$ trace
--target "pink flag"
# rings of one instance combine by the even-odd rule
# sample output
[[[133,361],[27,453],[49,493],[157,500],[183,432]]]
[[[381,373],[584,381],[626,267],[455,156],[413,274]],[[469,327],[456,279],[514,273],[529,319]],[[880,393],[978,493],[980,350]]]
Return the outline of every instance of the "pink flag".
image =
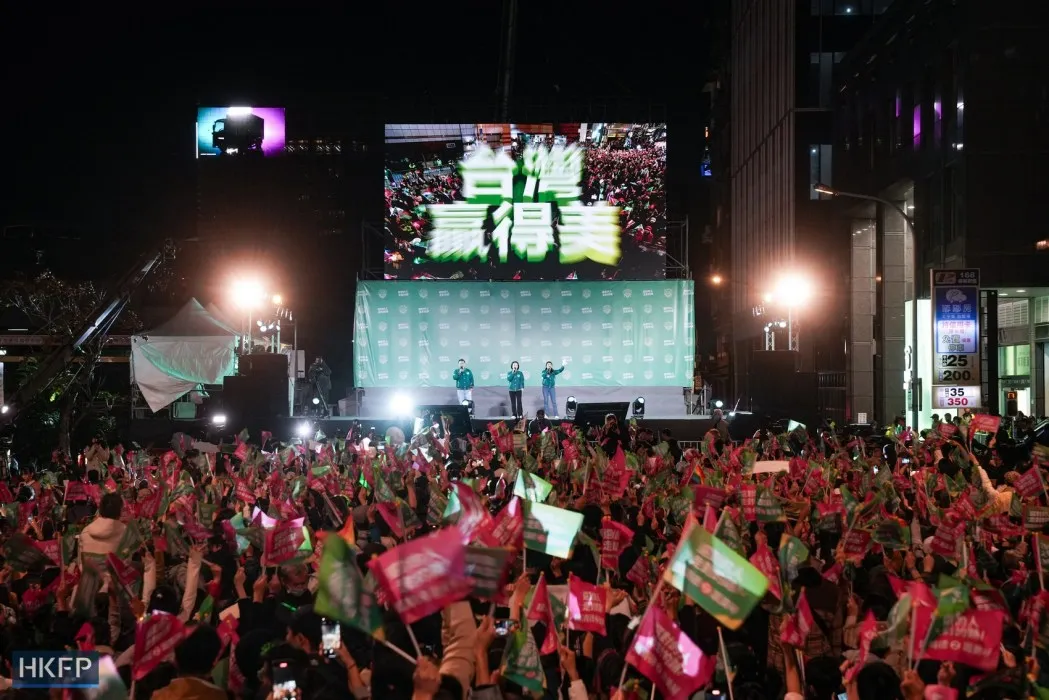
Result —
[[[923,655],[924,660],[947,661],[965,664],[987,673],[993,672],[997,667],[1000,655],[1003,623],[1006,616],[1000,611],[969,610],[954,617],[938,637],[929,642]],[[925,639],[933,619],[934,609],[918,606],[913,613],[917,616],[915,624],[915,639]]]
[[[280,522],[275,528],[266,531],[262,561],[263,566],[278,566],[293,558],[297,553],[299,548],[306,540],[302,529],[304,518],[299,518]]]
[[[517,550],[523,549],[524,520],[522,503],[520,498],[515,496],[504,507],[496,517],[492,531],[492,537],[498,542],[499,546],[507,547]]]
[[[957,700],[958,696],[958,691],[951,687],[937,684],[935,685],[929,685],[925,687],[924,696],[924,700]]]
[[[395,547],[369,562],[368,566],[375,575],[381,589],[385,591],[390,603],[407,625],[440,610],[449,604],[468,596],[473,587],[472,580],[466,573],[466,553],[462,532],[456,527],[449,527],[424,537],[415,539]]]
[[[476,491],[470,486],[461,482],[454,482],[452,486],[460,506],[459,517],[455,523],[465,539],[464,543],[469,543],[479,539],[485,544],[489,544],[488,535],[493,528],[492,518],[482,503]]]
[[[663,696],[670,700],[686,700],[712,679],[716,666],[716,655],[706,655],[677,626],[658,605],[651,605],[647,609],[635,635],[633,643],[626,656],[626,662],[634,667],[655,684]]]
[[[381,502],[376,504],[376,509],[380,515],[389,527],[394,537],[398,539],[403,539],[405,535],[404,525],[399,506],[397,503]]]
[[[769,584],[767,592],[778,599],[782,600],[782,590],[781,586],[779,566],[776,554],[765,543],[757,548],[754,554],[750,559],[750,563],[756,567],[768,580]]]
[[[541,574],[534,591],[527,615],[527,620],[540,622],[546,625],[547,632],[540,651],[543,655],[552,653],[557,650],[558,642],[558,635],[549,598],[548,588],[545,580],[545,576]]]
[[[184,625],[176,616],[161,612],[153,612],[144,621],[137,623],[133,664],[133,680],[141,680],[159,665],[172,657],[175,649],[182,640],[185,633]]]
[[[1013,485],[1014,489],[1024,497],[1030,497],[1034,496],[1042,491],[1042,480],[1039,466],[1036,464],[1029,469],[1015,481]]]
[[[570,574],[569,585],[568,610],[569,614],[568,625],[571,630],[592,632],[604,636],[606,632],[606,601],[607,589],[584,582],[574,575]]]
[[[796,612],[788,618],[783,628],[781,638],[783,642],[797,648],[804,648],[806,640],[815,623],[811,609],[808,603],[806,594],[803,590],[799,597]]]
[[[741,500],[744,517],[747,521],[752,522],[756,521],[757,486],[754,484],[744,484],[741,488]]]
[[[857,661],[850,669],[846,677],[846,681],[853,681],[865,664],[870,652],[870,648],[873,641],[877,636],[878,632],[878,624],[872,612],[868,611],[866,616],[858,631],[859,647]]]
[[[614,570],[618,569],[619,557],[632,543],[635,534],[629,527],[609,519],[605,519],[600,529],[601,543],[601,564],[603,568]]]

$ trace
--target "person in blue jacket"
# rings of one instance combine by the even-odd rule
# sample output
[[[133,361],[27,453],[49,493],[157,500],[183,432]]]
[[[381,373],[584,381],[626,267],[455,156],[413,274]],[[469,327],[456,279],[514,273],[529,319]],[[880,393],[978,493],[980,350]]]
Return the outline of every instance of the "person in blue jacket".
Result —
[[[506,378],[508,382],[510,400],[511,412],[514,419],[518,420],[524,416],[522,401],[522,393],[525,379],[523,374],[519,368],[519,362],[513,360]]]
[[[552,417],[556,418],[559,414],[557,408],[557,403],[555,387],[555,377],[564,371],[564,361],[561,367],[555,370],[551,361],[547,361],[541,376],[542,382],[542,391],[544,406],[544,412],[547,417]]]
[[[472,401],[472,390],[474,387],[474,377],[471,370],[467,367],[464,359],[460,358],[458,362],[458,368],[453,371],[452,377],[455,382],[459,404],[461,404],[465,401]]]

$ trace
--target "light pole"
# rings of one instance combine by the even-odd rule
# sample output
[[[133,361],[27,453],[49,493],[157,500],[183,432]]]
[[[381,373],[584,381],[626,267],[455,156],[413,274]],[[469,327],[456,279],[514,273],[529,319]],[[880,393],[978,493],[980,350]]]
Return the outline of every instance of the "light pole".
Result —
[[[918,370],[918,295],[920,289],[918,243],[913,219],[896,203],[880,197],[837,190],[822,184],[818,184],[813,187],[815,192],[822,194],[874,202],[888,207],[896,211],[906,224],[912,240],[912,256],[911,254],[913,292],[911,301],[913,330],[912,341],[914,348],[911,353],[910,372],[911,406],[912,427],[916,432],[919,428],[921,388]]]

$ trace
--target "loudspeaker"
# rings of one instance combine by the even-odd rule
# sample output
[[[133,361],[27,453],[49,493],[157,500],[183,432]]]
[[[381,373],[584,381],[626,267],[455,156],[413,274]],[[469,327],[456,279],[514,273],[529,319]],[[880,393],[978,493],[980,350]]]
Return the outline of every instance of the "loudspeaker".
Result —
[[[604,425],[605,416],[610,413],[615,415],[622,430],[626,425],[626,418],[631,402],[604,402],[602,403],[578,403],[575,418],[573,422],[576,426],[584,429],[590,426],[595,426],[599,427]]]
[[[246,422],[252,419],[262,419],[271,420],[289,415],[287,375],[276,376],[270,375],[233,376],[224,378],[222,400],[224,409],[227,413],[230,422]]]
[[[244,375],[273,377],[278,376],[285,379],[289,376],[289,360],[287,355],[276,353],[260,353],[256,354],[242,355],[239,359],[240,373]]]
[[[431,416],[435,422],[440,422],[442,415],[452,416],[451,435],[455,437],[462,436],[472,432],[472,425],[467,406],[454,405],[422,405],[416,407],[416,432],[425,427],[429,427],[428,421]]]

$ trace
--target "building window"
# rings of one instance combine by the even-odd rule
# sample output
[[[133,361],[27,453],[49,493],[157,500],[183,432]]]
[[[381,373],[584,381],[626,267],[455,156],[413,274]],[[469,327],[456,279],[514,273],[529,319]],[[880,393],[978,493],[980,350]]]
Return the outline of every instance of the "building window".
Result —
[[[811,0],[810,7],[810,16],[853,16],[877,14],[881,14],[892,0]]]
[[[834,66],[842,60],[844,52],[814,52],[810,53],[809,96],[813,106],[824,108],[830,108],[833,88],[833,82]]]
[[[832,146],[828,144],[818,144],[809,146],[809,170],[810,200],[830,199],[830,195],[824,195],[815,191],[815,186],[821,184],[829,186],[833,186],[832,175]]]

